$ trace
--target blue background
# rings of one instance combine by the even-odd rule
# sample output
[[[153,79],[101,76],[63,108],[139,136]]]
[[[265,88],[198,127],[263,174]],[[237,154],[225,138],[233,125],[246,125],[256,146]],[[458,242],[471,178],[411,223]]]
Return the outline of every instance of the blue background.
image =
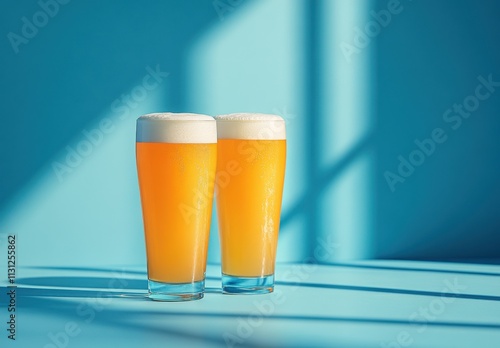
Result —
[[[4,1],[0,13],[0,66],[2,106],[0,146],[0,230],[3,245],[7,234],[17,234],[19,262],[24,265],[145,265],[145,252],[134,153],[135,119],[143,113],[160,111],[197,112],[211,115],[244,111],[281,114],[287,121],[288,159],[278,261],[304,261],[322,241],[336,244],[326,262],[375,258],[432,259],[491,259],[500,257],[500,187],[499,182],[500,90],[493,93],[455,130],[442,118],[445,111],[474,93],[480,75],[500,82],[500,2],[493,0],[401,1],[385,27],[367,37],[354,54],[345,54],[342,48],[355,43],[355,37],[375,20],[375,14],[388,9],[388,1],[338,0],[309,1],[257,0],[211,2],[207,0],[126,2],[73,1],[60,5],[53,17],[36,17],[41,8],[37,1]],[[417,147],[414,140],[429,138],[436,128],[443,128],[448,138],[392,191],[383,173],[398,173],[399,155],[407,159]],[[22,34],[23,18],[45,24],[15,50],[8,33]],[[214,218],[208,260],[214,264],[220,261],[216,222]],[[154,88],[143,89],[143,80],[153,69],[162,71]],[[90,147],[85,132],[101,134]],[[79,157],[67,163],[68,154],[81,150]],[[104,134],[101,123],[104,118],[110,125]],[[67,168],[63,174],[54,168]]]

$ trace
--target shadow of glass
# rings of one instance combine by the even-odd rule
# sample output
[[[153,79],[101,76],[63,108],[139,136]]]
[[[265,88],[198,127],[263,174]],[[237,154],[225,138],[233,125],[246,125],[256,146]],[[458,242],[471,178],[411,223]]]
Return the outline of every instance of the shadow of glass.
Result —
[[[123,298],[146,299],[148,294],[147,291],[139,292],[125,292],[117,290],[108,290],[104,289],[100,290],[65,289],[59,288],[28,288],[18,287],[16,290],[16,295],[21,298],[38,297],[65,298],[94,298]],[[24,300],[22,304],[27,304]]]
[[[119,289],[147,289],[147,280],[143,279],[118,278],[94,277],[78,277],[56,276],[48,276],[44,277],[34,277],[20,278],[16,279],[17,284],[24,285],[48,287],[81,288],[87,288],[94,289],[94,288],[110,290]]]
[[[19,286],[18,291],[18,296],[29,296],[33,297],[37,296],[56,297],[87,297],[89,298],[102,297],[142,298],[147,296],[148,283],[146,279],[115,278],[97,277],[74,277],[50,276],[48,277],[34,277],[18,278],[16,281]],[[205,287],[205,293],[221,294],[223,289],[216,287]],[[214,280],[221,279],[214,277],[206,277]],[[27,288],[22,286],[34,286]]]
[[[193,318],[234,319],[247,317],[249,314],[241,311],[228,313],[211,311],[204,312],[178,311],[171,311],[172,306],[165,305],[161,311],[148,309],[144,307],[133,310],[107,306],[103,304],[101,309],[92,319],[103,325],[113,325],[145,332],[165,333],[193,337],[193,332],[187,332],[183,333],[179,330],[172,330],[160,324],[167,321],[155,319],[180,318],[186,319]],[[373,317],[362,317],[303,315],[285,315],[273,313],[265,316],[266,320],[318,322],[335,322],[359,324],[400,325],[418,324],[418,322],[411,322],[406,319],[388,319]],[[71,302],[61,299],[46,297],[32,298],[26,304],[31,306],[31,311],[44,312],[51,315],[66,316],[73,318],[80,315],[76,309],[83,304],[82,300]],[[500,323],[484,323],[445,321],[425,321],[426,325],[434,327],[443,327],[471,329],[491,329],[496,330],[500,329]],[[142,323],[148,322],[152,320],[159,325],[147,325]],[[141,300],[146,300],[146,297],[136,297]],[[72,290],[67,290],[70,294],[78,290]],[[59,310],[55,314],[54,309]],[[1,291],[7,290],[3,287]]]
[[[147,276],[147,271],[145,266],[143,271],[132,270],[121,268],[107,268],[85,267],[70,267],[64,266],[60,267],[52,266],[30,266],[32,267],[25,267],[29,269],[51,270],[74,271],[84,271],[104,273],[116,272],[119,273],[125,272],[129,274],[135,274]]]

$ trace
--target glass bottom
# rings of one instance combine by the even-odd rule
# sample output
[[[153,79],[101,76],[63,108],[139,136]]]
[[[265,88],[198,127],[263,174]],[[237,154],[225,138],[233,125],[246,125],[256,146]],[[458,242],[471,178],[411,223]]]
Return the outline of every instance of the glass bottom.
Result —
[[[204,295],[205,281],[204,280],[191,283],[165,283],[148,280],[149,298],[156,301],[166,301],[170,302],[187,301],[202,299]]]
[[[269,293],[273,292],[274,288],[274,274],[269,276],[261,277],[243,277],[233,276],[222,274],[222,292],[225,294],[262,294]]]

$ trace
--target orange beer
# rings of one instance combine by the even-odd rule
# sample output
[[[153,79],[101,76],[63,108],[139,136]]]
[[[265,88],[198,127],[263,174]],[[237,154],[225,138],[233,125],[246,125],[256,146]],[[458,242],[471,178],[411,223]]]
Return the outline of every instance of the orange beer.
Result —
[[[227,293],[252,293],[269,292],[273,290],[276,253],[278,238],[286,159],[286,137],[284,120],[278,116],[258,114],[230,114],[216,117],[218,129],[218,153],[216,183],[216,196],[222,259],[223,291]]]
[[[144,224],[147,258],[150,297],[159,300],[181,300],[202,298],[204,285],[216,162],[216,127],[214,119],[208,116],[191,114],[150,114],[138,118],[136,151],[138,175]]]

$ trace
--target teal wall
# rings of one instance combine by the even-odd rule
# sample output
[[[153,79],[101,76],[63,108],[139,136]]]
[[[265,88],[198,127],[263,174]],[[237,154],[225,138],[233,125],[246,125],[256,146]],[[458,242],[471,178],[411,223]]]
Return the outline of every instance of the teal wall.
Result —
[[[376,146],[377,150],[377,248],[379,256],[399,258],[498,258],[500,254],[500,187],[498,179],[500,171],[500,49],[499,2],[490,0],[477,2],[463,1],[421,1],[409,4],[377,42],[376,74],[377,116]],[[386,171],[395,172],[399,164],[398,155],[408,159],[411,153],[418,149],[414,141],[428,139],[437,128],[443,129],[445,141],[436,145],[434,152],[423,161],[405,181],[394,186],[395,191],[391,192],[382,174]],[[487,79],[491,75],[497,86],[491,92],[477,79],[482,76]],[[464,103],[462,116],[459,109]]]
[[[3,106],[0,145],[0,231],[3,243],[7,234],[18,234],[20,262],[26,265],[63,265],[84,266],[146,263],[134,153],[135,117],[155,111],[182,111],[215,114],[242,111],[277,113],[286,118],[288,134],[288,160],[278,260],[300,262],[313,255],[318,245],[330,244],[331,253],[316,261],[327,262],[364,258],[499,258],[500,186],[497,182],[500,127],[500,91],[491,93],[456,130],[442,117],[446,110],[475,92],[479,75],[500,81],[500,23],[500,5],[495,1],[423,1],[328,0],[316,1],[256,0],[211,2],[207,0],[126,2],[112,1],[50,1],[3,2],[0,27],[5,36],[0,42],[0,88]],[[448,138],[406,178],[398,173],[399,155],[407,159],[418,148],[414,141],[428,138],[436,128],[442,128]],[[217,227],[214,218],[209,253],[209,262],[219,262]],[[387,185],[387,171],[405,181]],[[377,26],[375,16],[385,24]]]

